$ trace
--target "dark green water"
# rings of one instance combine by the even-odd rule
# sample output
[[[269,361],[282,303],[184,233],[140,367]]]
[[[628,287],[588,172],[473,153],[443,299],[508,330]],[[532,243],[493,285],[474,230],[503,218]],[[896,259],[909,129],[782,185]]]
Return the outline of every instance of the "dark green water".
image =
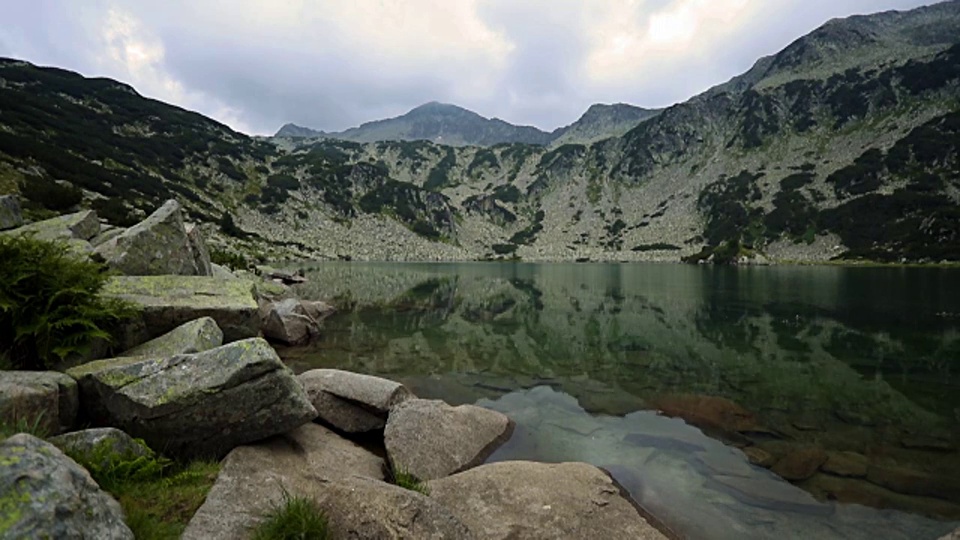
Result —
[[[310,281],[299,290],[303,296],[334,301],[343,311],[327,322],[323,339],[310,347],[280,351],[293,368],[334,367],[390,377],[405,382],[417,395],[459,403],[476,403],[506,412],[518,422],[517,436],[492,459],[583,460],[622,469],[619,477],[637,498],[677,530],[695,537],[744,538],[743,523],[757,523],[762,534],[813,534],[842,537],[924,537],[950,529],[943,519],[960,519],[960,271],[953,269],[800,267],[732,268],[631,264],[394,264],[321,263],[303,266]],[[691,396],[718,398],[747,410],[751,426],[700,425],[707,434],[738,446],[763,445],[774,454],[806,446],[857,453],[873,467],[866,478],[841,478],[821,473],[793,488],[759,467],[732,470],[701,465],[739,451],[704,437],[700,455],[675,442],[703,436],[699,429],[649,412],[663,403],[689,402]],[[689,499],[716,500],[699,521],[668,509]],[[854,504],[818,503],[806,494],[893,510],[880,512]],[[686,411],[694,417],[724,415],[707,401],[709,410]],[[554,424],[581,425],[562,433],[551,431]],[[728,478],[751,477],[750,488]],[[728,529],[702,523],[729,520]],[[860,521],[872,521],[879,528],[871,533]],[[660,488],[650,488],[668,470]],[[652,449],[641,463],[634,458]]]

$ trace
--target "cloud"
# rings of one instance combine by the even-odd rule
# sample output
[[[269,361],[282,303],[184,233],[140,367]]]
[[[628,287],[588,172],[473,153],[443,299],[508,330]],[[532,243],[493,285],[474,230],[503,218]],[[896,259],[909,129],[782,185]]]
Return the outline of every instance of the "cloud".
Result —
[[[8,0],[0,33],[0,54],[122,80],[146,95],[202,112],[246,133],[270,134],[286,121],[328,130],[340,130],[366,121],[400,114],[428,100],[447,101],[516,123],[533,124],[548,130],[574,121],[592,102],[623,102],[662,107],[682,100],[747,70],[760,56],[771,54],[832,17],[896,8],[907,9],[927,2],[919,0],[567,0],[301,0],[167,0],[163,2]]]

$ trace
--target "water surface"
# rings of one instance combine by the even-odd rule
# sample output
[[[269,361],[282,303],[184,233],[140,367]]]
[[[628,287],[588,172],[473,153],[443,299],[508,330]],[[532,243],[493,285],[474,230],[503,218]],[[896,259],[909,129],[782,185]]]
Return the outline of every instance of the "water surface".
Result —
[[[334,301],[342,312],[327,322],[323,339],[308,347],[280,351],[293,368],[337,367],[401,380],[420,396],[456,403],[475,403],[505,412],[518,423],[516,434],[492,459],[582,460],[609,468],[639,502],[679,533],[698,538],[791,537],[934,538],[956,526],[960,516],[960,459],[957,452],[960,421],[960,272],[952,269],[803,267],[725,268],[646,264],[548,264],[476,263],[454,264],[322,263],[303,265],[311,282],[299,288],[303,296]],[[870,467],[849,477],[821,472],[795,486],[747,460],[740,448],[762,448],[775,459],[804,447],[848,453]],[[661,408],[690,421],[655,414]]]

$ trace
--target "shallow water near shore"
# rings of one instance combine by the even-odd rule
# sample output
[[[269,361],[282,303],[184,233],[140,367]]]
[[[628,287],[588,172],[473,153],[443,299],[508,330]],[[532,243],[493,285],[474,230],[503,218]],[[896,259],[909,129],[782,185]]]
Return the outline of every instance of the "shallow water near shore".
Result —
[[[659,264],[391,263],[301,263],[310,282],[297,287],[303,297],[334,301],[342,311],[326,322],[323,339],[309,346],[279,350],[296,372],[323,366],[345,369],[401,380],[421,397],[476,404],[502,411],[518,423],[514,436],[490,460],[586,461],[607,468],[644,508],[681,536],[696,538],[937,538],[960,524],[960,270],[944,268],[861,268],[815,267],[718,268]],[[865,463],[861,472],[840,471],[827,467],[795,485],[748,461],[743,450],[760,448],[776,458],[804,448],[853,457]],[[660,408],[691,422],[656,414]]]

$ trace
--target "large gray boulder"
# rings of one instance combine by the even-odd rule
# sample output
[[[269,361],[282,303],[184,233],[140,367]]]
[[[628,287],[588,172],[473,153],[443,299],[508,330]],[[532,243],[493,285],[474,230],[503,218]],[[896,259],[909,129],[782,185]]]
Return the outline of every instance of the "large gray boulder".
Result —
[[[318,505],[328,520],[329,527],[333,538],[382,539],[471,540],[476,537],[462,521],[443,505],[423,494],[366,477],[353,476],[330,484],[322,490],[317,498]]]
[[[165,276],[117,276],[110,279],[104,287],[104,294],[133,302],[141,308],[138,324],[134,323],[126,342],[120,345],[128,348],[166,333],[183,324],[207,316],[215,320],[222,331],[226,342],[258,336],[260,332],[258,307],[253,295],[253,284],[245,280],[220,280],[210,277],[169,275]]]
[[[209,252],[205,239],[199,226],[188,222],[185,226],[185,230],[199,275],[210,276],[214,275]]]
[[[384,433],[384,441],[392,469],[405,471],[424,481],[445,477],[479,465],[511,436],[514,423],[502,413],[471,405],[451,406],[438,400],[409,399],[397,405],[390,410]]]
[[[49,442],[71,456],[83,456],[89,460],[97,459],[99,467],[105,467],[118,461],[132,461],[140,457],[148,457],[153,455],[152,450],[119,429],[107,427],[108,428],[94,428],[68,433],[50,438]]]
[[[213,317],[202,317],[193,321],[186,323],[163,335],[124,352],[121,356],[138,356],[161,357],[201,352],[223,345],[223,334]]]
[[[644,520],[632,503],[625,499],[609,476],[596,467],[583,463],[548,464],[528,462],[502,462],[482,466],[453,476],[429,482],[431,498],[445,506],[469,528],[478,540],[582,538],[637,540],[666,540],[665,536]]]
[[[54,434],[71,429],[76,420],[79,406],[77,384],[72,378],[62,373],[56,372],[0,371],[0,420],[13,425],[20,423],[30,425],[37,424],[49,433]]]
[[[318,418],[347,433],[361,433],[383,429],[389,412],[392,407],[415,396],[402,384],[382,378],[333,369],[316,369],[299,374],[298,379],[318,413]]]
[[[19,227],[23,224],[23,220],[20,207],[19,202],[14,195],[4,195],[0,197],[0,230],[4,230]]]
[[[100,489],[87,472],[54,446],[28,434],[19,434],[0,441],[0,537],[7,539],[34,538],[64,538],[133,539],[133,534],[124,522],[123,512],[119,504]]]
[[[117,359],[112,362],[94,362],[67,371],[79,381],[83,402],[103,417],[97,419],[105,425],[117,427],[136,437],[142,438],[156,451],[179,456],[222,456],[234,447],[290,430],[314,419],[317,414],[292,372],[283,364],[273,349],[263,339],[255,338],[232,343],[200,353],[152,359]]]
[[[209,255],[206,256],[206,265],[198,264],[198,260],[202,260],[202,255],[196,253],[193,244],[185,229],[179,202],[170,200],[143,221],[96,247],[95,256],[113,268],[127,275],[210,275]],[[203,241],[195,237],[194,241]]]
[[[355,475],[378,479],[383,477],[383,460],[356,444],[340,437],[324,427],[314,424],[306,424],[289,432],[252,445],[240,446],[231,451],[224,459],[216,482],[184,532],[183,540],[230,540],[247,537],[250,531],[272,507],[281,503],[285,491],[291,496],[318,498],[331,482]]]
[[[282,342],[291,345],[301,345],[307,342],[314,336],[319,335],[319,322],[309,314],[298,298],[288,298],[274,302],[261,302],[260,308],[261,326],[263,333],[266,338]]]

